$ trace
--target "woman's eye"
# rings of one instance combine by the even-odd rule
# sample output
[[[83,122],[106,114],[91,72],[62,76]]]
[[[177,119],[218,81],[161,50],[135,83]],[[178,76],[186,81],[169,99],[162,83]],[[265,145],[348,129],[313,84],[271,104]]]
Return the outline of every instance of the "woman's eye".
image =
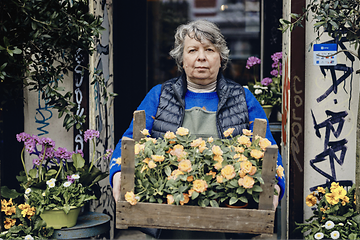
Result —
[[[195,49],[191,49],[190,48],[189,53],[194,52],[195,52]]]
[[[207,51],[214,51],[214,49],[208,48]]]

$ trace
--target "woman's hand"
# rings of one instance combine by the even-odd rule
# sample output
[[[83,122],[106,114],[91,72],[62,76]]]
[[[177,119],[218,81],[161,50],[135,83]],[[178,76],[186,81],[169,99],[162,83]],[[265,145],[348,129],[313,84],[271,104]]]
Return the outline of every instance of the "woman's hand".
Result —
[[[120,196],[121,180],[121,172],[118,172],[114,174],[113,178],[112,182],[113,180],[113,196],[115,200],[115,202],[118,202]]]
[[[281,191],[279,186],[278,185],[274,185],[276,186],[274,187],[278,194],[276,195],[274,195],[273,199],[273,203],[274,209],[275,211],[277,207],[279,202],[279,197],[280,191]]]

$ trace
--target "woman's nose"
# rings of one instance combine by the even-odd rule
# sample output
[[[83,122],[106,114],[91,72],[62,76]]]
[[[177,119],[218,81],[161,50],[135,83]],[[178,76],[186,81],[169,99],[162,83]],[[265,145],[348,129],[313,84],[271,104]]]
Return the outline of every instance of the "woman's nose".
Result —
[[[205,52],[203,51],[198,51],[198,55],[197,60],[200,61],[204,61],[206,59]]]

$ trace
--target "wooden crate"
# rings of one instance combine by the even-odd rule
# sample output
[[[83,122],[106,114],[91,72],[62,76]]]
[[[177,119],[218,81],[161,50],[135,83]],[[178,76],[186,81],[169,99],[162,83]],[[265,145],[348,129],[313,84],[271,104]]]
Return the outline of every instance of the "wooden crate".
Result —
[[[170,205],[164,204],[139,202],[133,206],[125,201],[125,193],[134,190],[134,144],[142,137],[140,130],[145,129],[145,113],[137,110],[134,114],[134,139],[124,137],[122,140],[122,163],[121,186],[121,194],[120,199],[116,205],[116,229],[126,229],[129,227],[139,227],[168,229],[217,232],[240,233],[248,233],[261,234],[265,237],[273,233],[274,227],[275,210],[273,208],[273,200],[278,147],[275,145],[268,147],[265,153],[263,163],[262,177],[265,183],[262,187],[264,191],[259,195],[259,209],[238,209],[222,207],[217,208],[213,207],[188,206],[184,205]],[[267,121],[263,119],[255,119],[253,134],[265,137]]]

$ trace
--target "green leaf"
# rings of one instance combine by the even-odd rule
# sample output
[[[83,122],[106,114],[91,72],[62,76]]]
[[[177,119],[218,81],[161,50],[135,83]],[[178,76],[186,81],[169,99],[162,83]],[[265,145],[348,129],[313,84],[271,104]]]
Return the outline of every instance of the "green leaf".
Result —
[[[11,199],[9,198],[15,199],[20,196],[24,196],[23,195],[22,193],[18,193],[15,189],[10,189],[6,186],[1,186],[1,195],[4,199],[5,198]]]
[[[85,163],[85,161],[83,157],[82,158],[81,154],[77,153],[72,155],[73,163],[73,164],[76,169],[80,169],[84,167]]]
[[[231,197],[229,201],[229,205],[231,205],[235,204],[238,200],[238,198],[232,197]]]
[[[170,176],[172,172],[170,167],[168,166],[166,166],[164,170],[165,170],[165,174],[168,176]]]

